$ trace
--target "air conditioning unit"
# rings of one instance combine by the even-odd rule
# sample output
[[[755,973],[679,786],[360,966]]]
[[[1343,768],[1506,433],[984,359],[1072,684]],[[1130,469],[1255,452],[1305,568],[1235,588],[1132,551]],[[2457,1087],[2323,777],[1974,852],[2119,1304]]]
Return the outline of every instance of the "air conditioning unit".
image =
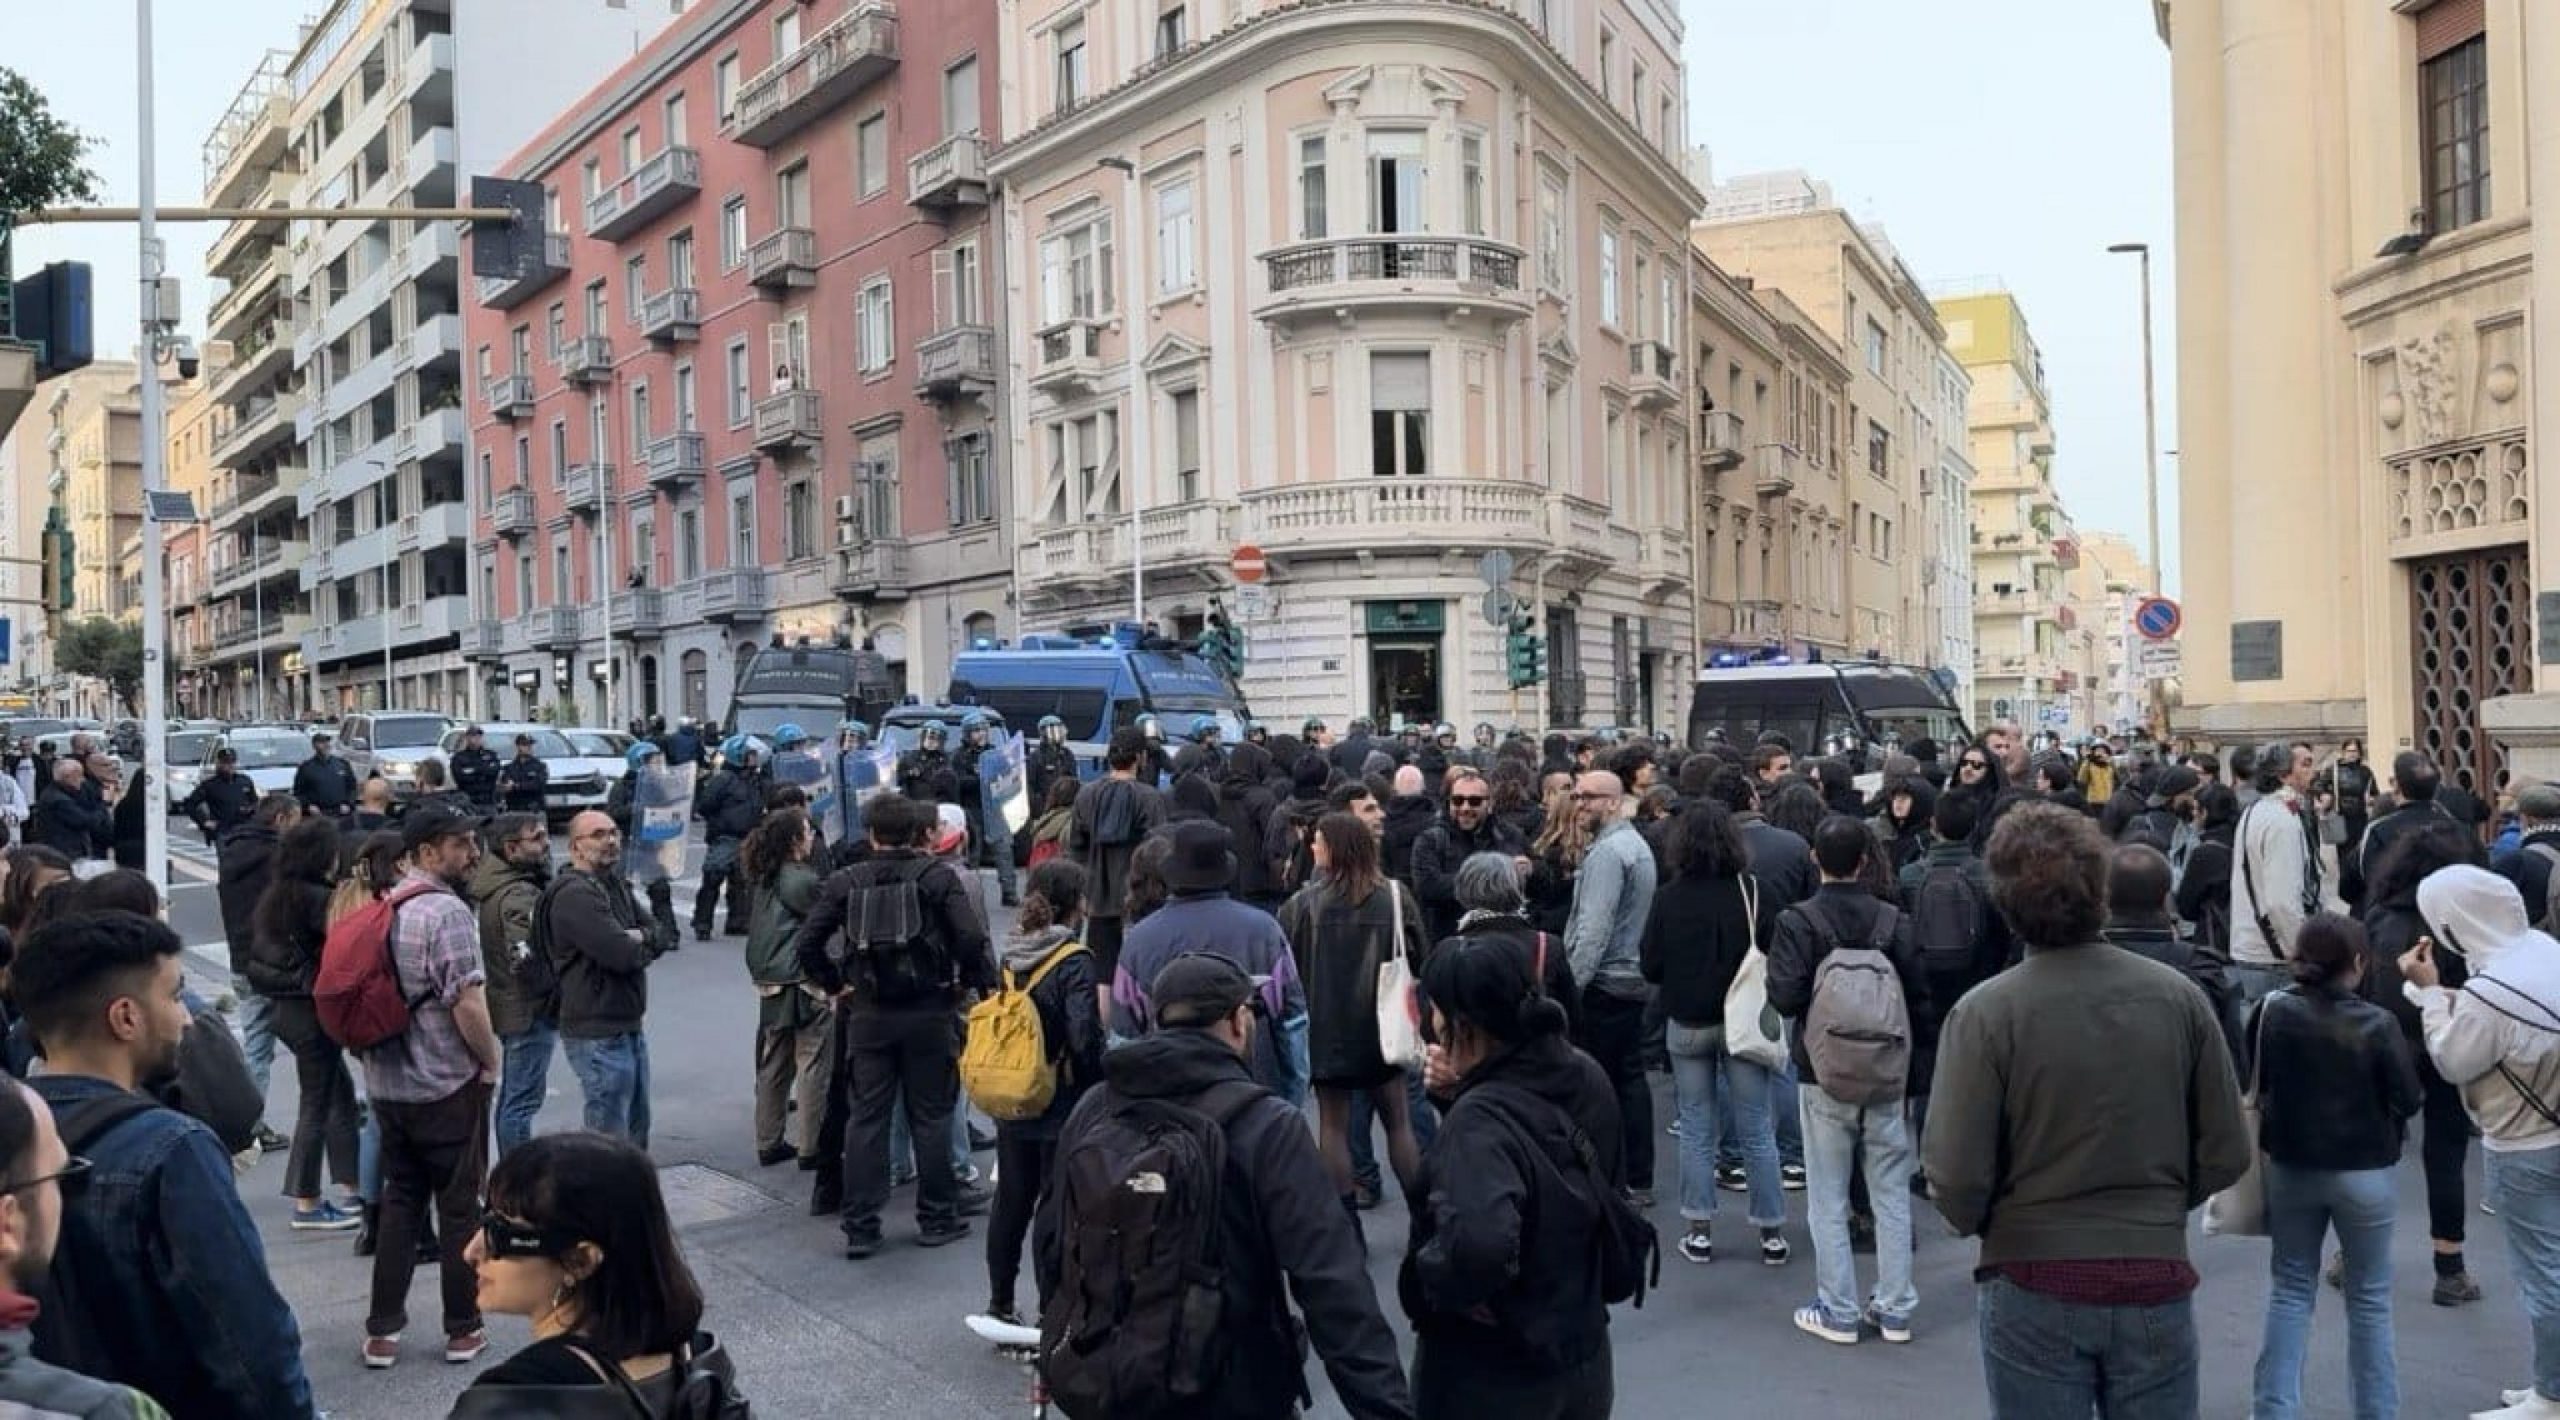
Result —
[[[850,523],[857,515],[857,501],[854,495],[839,495],[835,504],[835,515],[838,523]]]
[[[846,521],[837,526],[837,544],[840,549],[847,549],[855,546],[859,538],[859,529],[852,521]]]

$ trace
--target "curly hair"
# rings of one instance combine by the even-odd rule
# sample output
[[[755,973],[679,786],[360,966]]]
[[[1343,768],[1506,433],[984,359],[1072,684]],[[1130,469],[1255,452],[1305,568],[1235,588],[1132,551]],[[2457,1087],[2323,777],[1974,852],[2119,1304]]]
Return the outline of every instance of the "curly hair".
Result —
[[[784,866],[800,856],[800,848],[811,827],[810,817],[803,807],[777,807],[767,812],[741,843],[738,851],[739,861],[749,882],[761,885],[777,880]]]
[[[2108,901],[2108,841],[2088,816],[2052,803],[2022,802],[2003,815],[1990,835],[1986,858],[1993,902],[2016,934],[2029,945],[2043,947],[2072,946],[2091,940],[2104,924]]]

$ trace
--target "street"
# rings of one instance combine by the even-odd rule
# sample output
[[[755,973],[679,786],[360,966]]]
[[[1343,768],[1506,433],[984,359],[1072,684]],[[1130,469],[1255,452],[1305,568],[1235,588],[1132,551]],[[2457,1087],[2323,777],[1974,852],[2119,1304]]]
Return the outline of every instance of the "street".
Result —
[[[937,1253],[914,1248],[902,1190],[888,1215],[890,1250],[859,1265],[842,1259],[833,1222],[806,1216],[806,1177],[791,1167],[756,1168],[748,1128],[754,999],[743,975],[740,938],[718,938],[663,959],[652,969],[653,1142],[672,1212],[710,1305],[706,1323],[731,1349],[746,1389],[764,1416],[1011,1417],[1026,1411],[1027,1375],[965,1332],[960,1319],[984,1304],[983,1253],[974,1241]],[[1698,1414],[1697,1396],[1719,1396],[1718,1413],[1810,1420],[1896,1402],[1905,1413],[1952,1416],[1984,1413],[1968,1275],[1974,1253],[1922,1204],[1915,1219],[1921,1304],[1911,1346],[1828,1347],[1795,1331],[1788,1314],[1812,1292],[1812,1249],[1802,1227],[1802,1195],[1789,1195],[1794,1262],[1769,1269],[1740,1254],[1741,1200],[1728,1194],[1718,1223],[1737,1250],[1706,1268],[1685,1263],[1667,1245],[1677,1228],[1672,1140],[1664,1139],[1655,1222],[1666,1238],[1662,1285],[1641,1310],[1620,1309],[1613,1319],[1619,1415]],[[415,1343],[395,1370],[367,1373],[358,1361],[369,1276],[343,1233],[297,1234],[288,1229],[280,1153],[267,1156],[241,1184],[279,1285],[299,1316],[318,1403],[343,1420],[437,1415],[471,1375]],[[2496,1388],[2527,1379],[2529,1346],[2497,1222],[2474,1209],[2468,1261],[2488,1300],[2460,1310],[2430,1306],[2423,1199],[2413,1140],[2404,1168],[2394,1296],[2404,1415],[2453,1416],[2495,1404]],[[2244,1417],[2266,1296],[2264,1241],[2198,1238],[2192,1255],[2205,1280],[2196,1300],[2206,1417]],[[172,920],[189,947],[190,977],[210,994],[228,987],[208,855],[181,832]],[[2306,1415],[2346,1414],[2344,1321],[2337,1292],[2322,1289],[2305,1389]],[[1394,1322],[1393,1276],[1407,1230],[1393,1202],[1365,1217],[1378,1292]],[[539,1131],[578,1128],[580,1102],[565,1060],[555,1060]],[[268,1120],[289,1132],[296,1098],[289,1054],[278,1052]],[[431,1268],[412,1282],[412,1342],[432,1333],[437,1309]],[[529,1339],[522,1319],[491,1318],[495,1360]],[[1316,1415],[1340,1415],[1315,1365]],[[1658,1082],[1657,1127],[1669,1118],[1667,1082]],[[678,916],[690,914],[690,892],[678,888]]]

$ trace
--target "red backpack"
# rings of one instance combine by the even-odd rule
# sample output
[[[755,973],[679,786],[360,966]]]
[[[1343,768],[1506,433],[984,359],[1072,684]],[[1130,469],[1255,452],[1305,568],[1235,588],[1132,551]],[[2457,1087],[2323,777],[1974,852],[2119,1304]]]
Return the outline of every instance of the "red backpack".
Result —
[[[438,890],[427,884],[405,884],[351,913],[329,928],[311,993],[322,1030],[343,1047],[360,1053],[399,1037],[408,1029],[413,1008],[431,997],[431,992],[411,996],[401,988],[391,934],[398,908],[414,898]]]

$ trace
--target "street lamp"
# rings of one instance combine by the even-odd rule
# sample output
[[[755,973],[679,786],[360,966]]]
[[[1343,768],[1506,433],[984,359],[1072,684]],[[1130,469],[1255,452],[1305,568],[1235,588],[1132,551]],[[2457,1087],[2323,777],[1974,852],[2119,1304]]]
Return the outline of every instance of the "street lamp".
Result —
[[[2152,574],[2150,591],[2155,597],[2161,594],[2164,575],[2159,523],[2158,466],[2153,342],[2150,250],[2147,243],[2129,242],[2110,245],[2107,249],[2110,254],[2138,254],[2141,274],[2143,378],[2146,451],[2146,494],[2148,529],[2148,549]]]
[[[1130,505],[1132,614],[1140,635],[1145,635],[1143,527],[1145,505],[1143,480],[1151,473],[1149,450],[1153,415],[1145,390],[1145,344],[1151,295],[1146,289],[1144,269],[1145,242],[1140,239],[1141,198],[1136,161],[1130,157],[1112,156],[1099,159],[1097,165],[1123,174],[1125,194],[1122,245],[1126,252],[1128,273],[1122,298],[1127,311],[1124,344],[1131,370],[1128,438],[1130,457],[1121,481]]]

